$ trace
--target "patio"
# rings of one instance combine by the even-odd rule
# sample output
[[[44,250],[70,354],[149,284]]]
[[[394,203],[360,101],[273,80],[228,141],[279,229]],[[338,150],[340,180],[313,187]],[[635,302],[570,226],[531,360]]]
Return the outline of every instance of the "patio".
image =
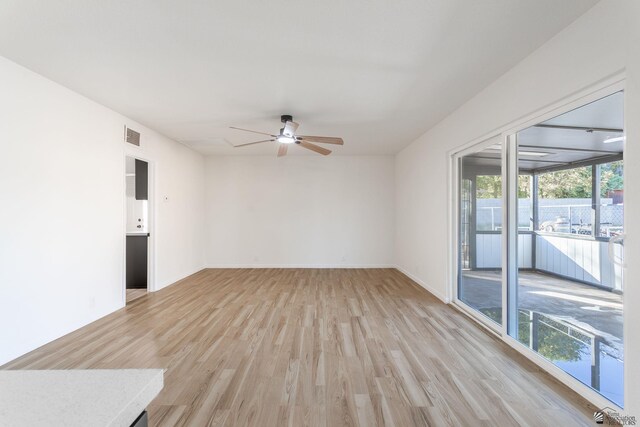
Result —
[[[519,271],[518,309],[534,311],[552,317],[597,336],[604,338],[612,347],[623,350],[622,295],[611,291],[542,273],[529,271]],[[468,271],[463,271],[463,291],[460,297],[466,303],[482,312],[501,306],[501,274],[500,270],[484,271]]]

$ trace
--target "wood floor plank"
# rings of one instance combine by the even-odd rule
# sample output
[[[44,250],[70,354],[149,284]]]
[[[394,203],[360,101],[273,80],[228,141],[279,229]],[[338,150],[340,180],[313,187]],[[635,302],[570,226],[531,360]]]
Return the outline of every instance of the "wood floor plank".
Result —
[[[127,307],[3,366],[2,369],[165,368],[165,388],[148,408],[151,426],[394,426],[591,425],[590,415],[595,408],[453,308],[445,305],[395,269],[213,269],[202,271],[158,292],[146,294],[130,302]]]

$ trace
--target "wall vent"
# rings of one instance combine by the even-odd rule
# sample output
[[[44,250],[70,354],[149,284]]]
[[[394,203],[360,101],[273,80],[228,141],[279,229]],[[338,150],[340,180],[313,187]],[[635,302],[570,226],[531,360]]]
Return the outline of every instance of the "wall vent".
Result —
[[[125,140],[126,142],[134,145],[139,147],[140,145],[140,133],[133,130],[125,126]]]

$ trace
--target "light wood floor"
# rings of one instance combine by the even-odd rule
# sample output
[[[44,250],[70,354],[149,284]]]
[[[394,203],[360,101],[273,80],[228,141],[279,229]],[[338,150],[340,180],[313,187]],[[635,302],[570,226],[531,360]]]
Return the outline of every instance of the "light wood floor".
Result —
[[[145,289],[126,289],[126,302],[129,303],[136,299],[141,297],[147,294],[147,290]]]
[[[147,294],[117,312],[5,365],[3,369],[138,368],[165,368],[165,388],[149,408],[150,424],[158,426],[189,425],[329,426],[362,425],[544,426],[591,425],[592,407],[454,309],[443,304],[396,270],[345,270],[259,269],[251,270],[204,270],[160,292]]]

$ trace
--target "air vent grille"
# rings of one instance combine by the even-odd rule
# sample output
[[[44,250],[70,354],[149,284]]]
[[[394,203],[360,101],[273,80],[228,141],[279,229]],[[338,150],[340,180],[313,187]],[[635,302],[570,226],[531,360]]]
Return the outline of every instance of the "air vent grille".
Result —
[[[129,128],[125,127],[125,141],[136,146],[140,146],[140,133],[133,130]]]

